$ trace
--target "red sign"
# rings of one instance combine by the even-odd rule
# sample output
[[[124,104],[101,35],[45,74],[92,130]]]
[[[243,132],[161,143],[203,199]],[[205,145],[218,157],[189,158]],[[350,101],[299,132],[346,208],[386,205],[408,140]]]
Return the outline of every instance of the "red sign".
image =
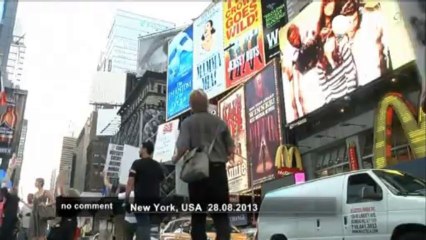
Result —
[[[354,145],[350,145],[349,148],[349,159],[350,167],[351,171],[358,170],[359,168],[358,159],[357,155],[356,148]]]

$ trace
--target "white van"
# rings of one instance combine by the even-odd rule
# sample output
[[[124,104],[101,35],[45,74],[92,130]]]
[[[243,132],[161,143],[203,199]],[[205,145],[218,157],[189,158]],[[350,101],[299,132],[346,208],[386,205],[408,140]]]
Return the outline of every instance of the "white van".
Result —
[[[266,194],[261,206],[258,221],[258,240],[291,240],[295,239],[350,240],[426,240],[426,186],[425,181],[395,170],[361,170],[327,177],[297,185],[277,189]]]

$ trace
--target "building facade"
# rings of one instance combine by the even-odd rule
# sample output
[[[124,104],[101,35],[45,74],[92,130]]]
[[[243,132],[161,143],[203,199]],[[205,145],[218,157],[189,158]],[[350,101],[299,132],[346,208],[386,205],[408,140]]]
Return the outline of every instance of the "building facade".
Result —
[[[0,76],[6,86],[10,86],[10,82],[7,81],[6,69],[9,53],[10,48],[13,40],[13,34],[15,23],[18,4],[18,1],[10,0],[2,0],[0,3],[0,62]]]
[[[90,143],[96,136],[96,112],[92,112],[82,129],[77,139],[76,145],[75,156],[75,162],[74,173],[72,176],[73,181],[72,182],[72,187],[82,192],[85,190],[85,182],[87,163],[87,150]]]
[[[51,174],[50,183],[50,188],[49,188],[51,192],[54,192],[55,190],[56,181],[57,177],[57,169],[53,169]]]
[[[7,63],[7,68],[6,70],[8,75],[8,79],[12,84],[14,88],[20,88],[22,83],[22,77],[26,48],[25,44],[24,43],[25,37],[24,35],[22,36],[13,36],[13,38],[10,49],[9,53],[9,57]]]
[[[156,132],[159,125],[165,121],[165,107],[166,85],[166,74],[147,71],[143,77],[139,78],[135,87],[128,95],[128,97],[118,113],[121,118],[121,123],[119,132],[115,136],[113,141],[115,144],[124,145],[140,146],[141,142],[148,141],[155,142]]]
[[[108,37],[107,45],[104,51],[101,55],[101,58],[97,70],[99,71],[119,73],[134,72],[136,71],[136,67],[138,46],[138,37],[167,30],[175,27],[175,24],[161,20],[147,17],[122,10],[118,10],[114,18],[113,24],[110,30]]]
[[[92,140],[89,144],[87,151],[87,161],[85,183],[85,191],[94,192],[101,192],[104,186],[102,173],[104,169],[108,147],[111,137],[109,136],[97,136],[96,139]]]
[[[77,139],[72,137],[64,137],[63,139],[61,156],[59,170],[60,173],[63,174],[64,180],[64,184],[66,187],[70,187],[71,183],[71,178],[73,161],[74,153],[76,146]]]

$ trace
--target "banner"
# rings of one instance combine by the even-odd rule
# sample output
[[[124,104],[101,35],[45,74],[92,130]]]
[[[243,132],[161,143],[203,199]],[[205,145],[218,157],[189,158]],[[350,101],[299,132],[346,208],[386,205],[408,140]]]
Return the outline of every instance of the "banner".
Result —
[[[142,121],[143,125],[142,138],[142,142],[151,141],[149,142],[155,143],[156,141],[156,137],[158,128],[160,124],[164,123],[164,112],[163,110],[153,109],[144,109],[142,117],[143,117]]]
[[[0,158],[2,159],[1,166],[2,169],[7,169],[9,162],[13,155],[13,153],[17,153],[19,144],[26,103],[27,93],[26,91],[16,89],[6,88],[5,90],[7,98],[5,106],[0,106]]]
[[[193,28],[192,25],[181,32],[170,42],[168,50],[168,62],[167,85],[167,119],[173,118],[189,109],[189,96],[193,88],[192,86],[193,70]]]
[[[278,41],[279,33],[279,29],[285,25],[288,21],[287,11],[286,4],[286,0],[262,0],[262,9],[263,25],[264,35],[265,57],[267,63],[275,57],[279,55],[279,39]]]
[[[164,162],[171,161],[174,154],[175,149],[175,145],[178,137],[179,131],[179,119],[178,119],[162,124],[158,127],[157,136],[154,149],[153,159],[159,162]]]
[[[207,94],[209,98],[217,96],[226,90],[226,85],[224,75],[225,69],[223,48],[224,50],[223,21],[223,5],[218,3],[204,13],[199,18],[194,21],[194,64],[193,89],[203,89]]]
[[[234,165],[227,164],[228,179],[229,191],[232,193],[236,193],[245,190],[249,188],[249,177],[248,173],[247,150],[246,127],[244,89],[245,88],[241,87],[240,88],[223,99],[219,102],[220,116],[227,124],[236,147],[235,150],[235,154]]]
[[[130,169],[134,161],[140,158],[139,155],[139,148],[137,147],[132,146],[128,145],[124,145],[123,150],[123,156],[121,161],[121,165],[119,173],[119,183],[122,184],[127,184],[128,177]]]
[[[370,83],[414,60],[415,57],[404,22],[400,16],[400,11],[397,1],[357,1],[353,0],[345,1],[334,1],[322,0],[313,2],[284,27],[280,29],[279,37],[282,63],[284,99],[287,123],[291,123],[318,109],[323,106],[350,94],[357,89]]]
[[[279,98],[277,92],[277,81],[276,62],[274,61],[263,70],[247,82],[245,86],[246,102],[246,109],[248,149],[248,154],[252,163],[252,167],[251,171],[252,175],[253,186],[274,178],[275,173],[274,160],[274,155],[281,142],[281,132],[279,106]]]
[[[225,58],[225,76],[227,89],[236,86],[247,79],[255,73],[263,68],[265,64],[264,52],[263,35],[261,2],[257,0],[227,0],[222,4],[224,4]]]
[[[123,149],[124,151],[123,145],[109,144],[108,149],[105,165],[105,169],[108,177],[113,178],[118,178],[119,176],[120,168],[123,155]]]

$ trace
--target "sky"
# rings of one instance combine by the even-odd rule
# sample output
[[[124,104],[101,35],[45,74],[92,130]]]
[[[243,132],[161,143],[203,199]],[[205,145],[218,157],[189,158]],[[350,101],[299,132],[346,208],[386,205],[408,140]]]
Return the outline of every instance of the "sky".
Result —
[[[105,46],[115,11],[121,9],[148,16],[173,22],[179,25],[190,23],[192,19],[197,18],[209,4],[207,0],[198,2],[192,1],[185,2],[181,1],[167,2],[163,1],[103,2],[94,1],[86,2],[81,1],[63,2],[19,1],[17,17],[25,35],[26,53],[24,67],[22,88],[29,90],[25,115],[28,120],[28,129],[21,176],[21,186],[20,193],[25,195],[35,191],[34,182],[36,177],[44,177],[47,189],[50,185],[51,171],[59,167],[63,136],[77,136],[89,116],[91,108],[88,103],[88,99],[92,76],[95,72],[100,54]]]

